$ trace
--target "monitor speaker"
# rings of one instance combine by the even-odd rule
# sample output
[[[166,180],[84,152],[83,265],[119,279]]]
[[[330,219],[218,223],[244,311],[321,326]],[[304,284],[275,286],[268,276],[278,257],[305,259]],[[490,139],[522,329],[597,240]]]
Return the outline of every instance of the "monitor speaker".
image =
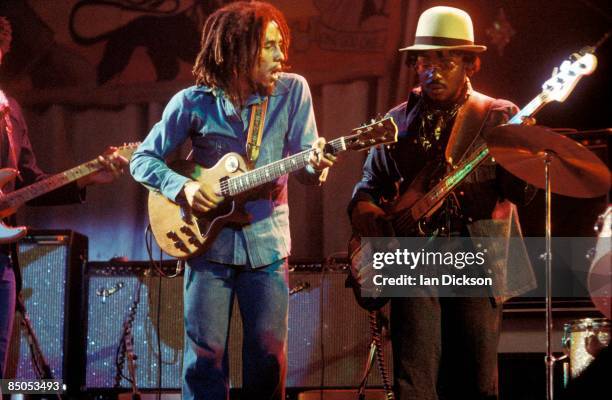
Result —
[[[80,342],[81,320],[80,315],[83,267],[87,257],[87,238],[75,232],[64,230],[34,230],[20,241],[18,255],[23,284],[21,293],[32,326],[43,354],[50,368],[54,378],[63,380],[69,388],[78,388],[82,375],[82,356]],[[7,377],[18,379],[37,379],[27,336],[21,325],[22,317],[18,312],[15,321],[7,368]]]

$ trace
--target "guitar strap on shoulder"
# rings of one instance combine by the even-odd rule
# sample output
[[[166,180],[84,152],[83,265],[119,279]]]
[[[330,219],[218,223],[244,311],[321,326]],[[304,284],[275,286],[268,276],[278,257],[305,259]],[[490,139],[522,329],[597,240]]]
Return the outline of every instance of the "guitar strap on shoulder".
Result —
[[[450,165],[458,165],[466,156],[470,155],[470,150],[473,149],[489,115],[489,111],[494,99],[474,91],[473,90],[465,103],[459,110],[454,122],[446,149],[445,154],[445,158]],[[426,190],[423,183],[431,172],[433,162],[427,162],[404,191],[403,193],[414,192],[424,194]],[[396,208],[402,209],[402,199],[396,204]],[[407,199],[410,203],[414,200]]]
[[[263,133],[263,128],[265,124],[265,118],[267,110],[268,100],[267,96],[261,103],[253,104],[251,107],[251,112],[246,147],[246,153],[248,161],[251,167],[253,167],[258,159]]]
[[[450,165],[456,165],[461,162],[468,153],[468,150],[474,147],[488,117],[490,109],[494,99],[474,91],[470,95],[466,102],[460,109],[456,117],[445,152],[445,158]]]

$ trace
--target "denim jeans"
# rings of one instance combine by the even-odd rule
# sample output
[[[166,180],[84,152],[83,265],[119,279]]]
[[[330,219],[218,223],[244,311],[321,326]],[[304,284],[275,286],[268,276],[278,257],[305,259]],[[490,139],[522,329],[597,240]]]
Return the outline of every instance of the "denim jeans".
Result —
[[[15,312],[15,276],[8,257],[4,254],[0,254],[0,377],[1,379],[4,375],[8,353],[8,348],[11,337],[13,321]]]
[[[502,306],[496,306],[489,297],[442,297],[416,297],[412,298],[392,298],[391,303],[391,328],[396,398],[400,400],[415,400],[469,399],[474,400],[497,399],[498,388],[497,361],[497,351],[502,313]]]
[[[237,299],[243,323],[243,383],[242,390],[244,399],[284,399],[288,313],[288,265],[285,258],[270,265],[255,269],[245,266],[233,266],[198,260],[197,264],[186,268],[184,288],[185,346],[183,372],[183,399],[225,400],[229,398],[228,347],[229,329],[234,299]]]

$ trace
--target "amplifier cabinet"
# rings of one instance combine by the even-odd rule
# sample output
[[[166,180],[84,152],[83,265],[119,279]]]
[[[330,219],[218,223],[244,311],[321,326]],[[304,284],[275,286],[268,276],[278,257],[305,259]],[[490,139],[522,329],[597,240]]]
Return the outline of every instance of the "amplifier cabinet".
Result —
[[[345,287],[346,270],[300,271],[298,265],[294,265],[295,270],[290,273],[290,289],[304,288],[290,296],[289,312],[288,362],[287,387],[318,388],[355,387],[359,385],[368,356],[371,338],[369,326],[368,313],[360,308],[354,299],[352,289]],[[375,362],[368,378],[368,385],[383,385]],[[391,346],[388,340],[384,349],[388,374],[391,378]]]
[[[126,322],[131,319],[131,330],[133,338],[136,370],[136,383],[140,389],[169,388],[180,388],[180,380],[182,365],[183,335],[182,314],[182,275],[175,278],[164,278],[146,262],[92,262],[87,264],[86,275],[87,296],[86,311],[86,374],[85,389],[113,388],[129,388],[130,384],[128,380],[120,378],[117,362],[122,356],[118,352]],[[170,276],[175,273],[176,262],[164,262],[161,270]],[[125,377],[129,377],[127,357],[120,371]]]
[[[82,273],[87,256],[87,238],[75,232],[66,230],[33,230],[20,241],[18,255],[23,285],[21,293],[32,325],[43,353],[55,378],[63,380],[69,388],[79,388],[82,376],[82,347],[78,345],[82,328],[80,315],[82,286]],[[21,315],[17,313],[15,321],[7,371],[7,377],[19,379],[37,379],[31,356],[28,339],[21,327]]]
[[[124,324],[139,293],[140,297],[133,320],[134,352],[137,356],[136,367],[137,385],[144,390],[158,388],[158,338],[160,342],[162,366],[161,385],[162,389],[181,389],[182,352],[184,341],[182,289],[182,276],[173,279],[161,278],[143,262],[119,263],[89,263],[87,269],[87,332],[86,385],[88,389],[129,388],[129,382],[124,379],[116,380],[117,370],[116,359]],[[351,290],[344,285],[346,275],[344,271],[324,271],[293,270],[290,274],[290,287],[296,292],[290,296],[287,383],[288,388],[355,387],[359,384],[368,355],[370,340],[368,314],[357,306]],[[242,385],[242,326],[236,301],[230,326],[229,351],[230,386],[239,389]],[[368,379],[369,385],[383,385],[375,364]],[[175,273],[175,262],[164,264],[166,273]],[[390,377],[391,351],[389,343],[385,347]],[[123,376],[128,376],[126,363],[122,368]]]

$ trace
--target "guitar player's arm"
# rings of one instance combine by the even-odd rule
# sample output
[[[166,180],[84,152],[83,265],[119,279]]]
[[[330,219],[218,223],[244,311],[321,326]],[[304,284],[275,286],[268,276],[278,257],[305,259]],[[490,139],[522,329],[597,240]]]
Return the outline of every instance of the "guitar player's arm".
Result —
[[[197,121],[192,120],[192,104],[186,93],[187,89],[177,93],[170,101],[163,112],[161,120],[155,124],[148,135],[135,152],[130,161],[130,171],[134,179],[153,191],[159,192],[172,201],[180,200],[179,196],[183,193],[184,185],[192,180],[175,172],[168,167],[165,160],[170,154],[181,146],[189,137],[190,132]]]
[[[364,165],[362,178],[355,186],[352,198],[348,206],[348,212],[353,228],[362,236],[382,236],[391,234],[391,229],[385,218],[385,213],[380,207],[382,199],[393,199],[397,194],[396,187],[400,177],[395,169],[390,168],[391,162],[390,155],[387,147],[382,146],[370,149]]]
[[[9,98],[10,109],[12,110],[10,115],[13,127],[13,136],[15,140],[19,145],[15,146],[19,154],[15,154],[17,161],[17,167],[19,174],[15,182],[15,189],[19,189],[46,178],[50,176],[42,171],[39,167],[29,139],[27,125],[23,117],[22,111],[18,103],[11,98]],[[73,182],[29,201],[26,205],[35,206],[63,205],[73,203],[82,203],[85,199],[85,190],[78,187],[77,183]]]
[[[289,93],[296,98],[291,100],[292,108],[288,122],[287,145],[287,155],[295,154],[310,148],[316,148],[322,150],[325,143],[325,139],[318,136],[318,133],[313,110],[312,99],[308,84],[303,77],[298,77],[291,83],[296,87]],[[334,164],[335,157],[329,154],[325,154],[321,152],[318,157],[313,151],[310,158],[310,163],[303,169],[296,171],[294,175],[300,183],[307,185],[318,185],[325,182],[328,172],[328,167]]]

